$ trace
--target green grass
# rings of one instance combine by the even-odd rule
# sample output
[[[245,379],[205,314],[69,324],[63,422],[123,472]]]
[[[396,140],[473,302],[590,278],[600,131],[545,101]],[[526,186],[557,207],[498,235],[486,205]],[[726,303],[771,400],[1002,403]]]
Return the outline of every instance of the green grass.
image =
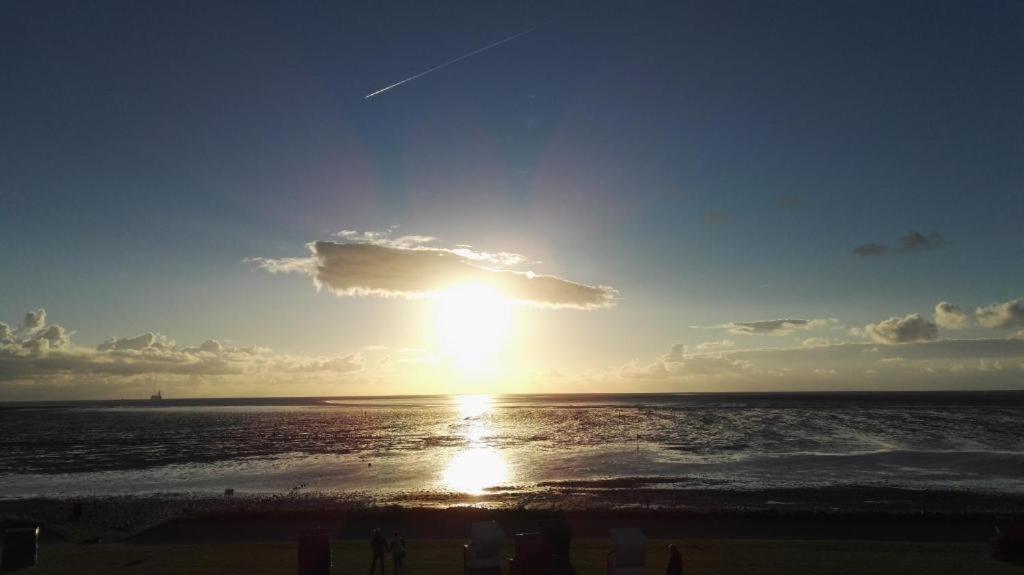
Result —
[[[825,574],[834,575],[871,573],[880,575],[921,573],[930,575],[957,574],[1023,574],[1024,568],[989,559],[987,545],[974,543],[928,543],[849,541],[725,540],[687,540],[680,542],[684,557],[684,572],[688,574],[801,575]],[[290,543],[219,544],[211,545],[150,545],[118,544],[76,545],[63,543],[43,545],[37,568],[18,572],[25,574],[139,574],[154,575],[186,573],[191,575],[216,574],[292,574],[296,572],[296,547]],[[406,571],[411,575],[459,575],[462,571],[460,540],[410,540]],[[364,575],[369,565],[368,542],[346,540],[333,543],[334,574]],[[607,542],[602,540],[576,540],[573,545],[573,562],[581,575],[603,574]],[[648,550],[648,574],[663,574],[668,541],[651,541]],[[513,551],[509,543],[504,554],[509,557]]]

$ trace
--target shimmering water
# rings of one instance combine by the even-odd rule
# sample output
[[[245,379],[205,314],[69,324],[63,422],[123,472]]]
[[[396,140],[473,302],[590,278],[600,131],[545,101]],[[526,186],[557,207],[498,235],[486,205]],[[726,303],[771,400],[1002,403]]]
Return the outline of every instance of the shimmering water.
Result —
[[[381,399],[263,399],[166,401],[160,404],[111,402],[0,408],[0,497],[36,495],[95,495],[162,492],[217,492],[227,486],[249,492],[430,491],[474,494],[498,488],[532,489],[561,482],[589,481],[627,488],[633,478],[662,478],[665,486],[717,488],[814,487],[852,485],[945,488],[1024,493],[1024,393],[838,394],[756,394],[428,397]]]

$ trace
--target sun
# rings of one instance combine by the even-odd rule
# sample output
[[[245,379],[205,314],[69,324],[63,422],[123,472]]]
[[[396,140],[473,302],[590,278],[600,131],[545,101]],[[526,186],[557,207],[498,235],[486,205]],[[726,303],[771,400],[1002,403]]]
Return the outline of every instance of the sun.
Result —
[[[501,352],[508,337],[510,321],[510,302],[497,290],[489,286],[478,284],[468,284],[452,288],[440,294],[436,303],[436,316],[435,321],[437,342],[443,359],[455,363],[458,367],[475,371],[486,371],[497,369]]]

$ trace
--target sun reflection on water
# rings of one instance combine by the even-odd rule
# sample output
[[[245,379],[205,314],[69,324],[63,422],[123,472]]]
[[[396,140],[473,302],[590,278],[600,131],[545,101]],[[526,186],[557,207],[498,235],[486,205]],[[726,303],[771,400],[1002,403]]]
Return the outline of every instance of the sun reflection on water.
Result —
[[[442,483],[447,489],[472,495],[480,495],[489,488],[504,484],[509,476],[508,465],[500,451],[486,444],[485,438],[493,433],[487,418],[493,406],[493,398],[485,395],[468,395],[456,397],[455,403],[461,433],[468,445],[455,453],[448,461],[442,473]]]
[[[473,495],[479,495],[484,493],[486,489],[503,484],[508,476],[507,464],[499,452],[493,448],[485,447],[473,447],[466,450],[456,453],[448,463],[444,471],[443,480],[446,487],[452,490]]]

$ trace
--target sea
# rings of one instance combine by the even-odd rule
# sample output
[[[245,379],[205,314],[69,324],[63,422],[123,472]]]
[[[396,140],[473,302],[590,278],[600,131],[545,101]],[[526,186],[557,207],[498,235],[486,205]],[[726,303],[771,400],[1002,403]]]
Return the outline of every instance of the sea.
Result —
[[[229,488],[240,494],[351,493],[432,493],[471,497],[508,490],[524,493],[564,485],[598,485],[626,490],[652,480],[667,488],[739,490],[859,486],[1024,494],[1024,392],[535,395],[212,399],[0,404],[0,498],[105,496],[170,493],[217,494]]]

